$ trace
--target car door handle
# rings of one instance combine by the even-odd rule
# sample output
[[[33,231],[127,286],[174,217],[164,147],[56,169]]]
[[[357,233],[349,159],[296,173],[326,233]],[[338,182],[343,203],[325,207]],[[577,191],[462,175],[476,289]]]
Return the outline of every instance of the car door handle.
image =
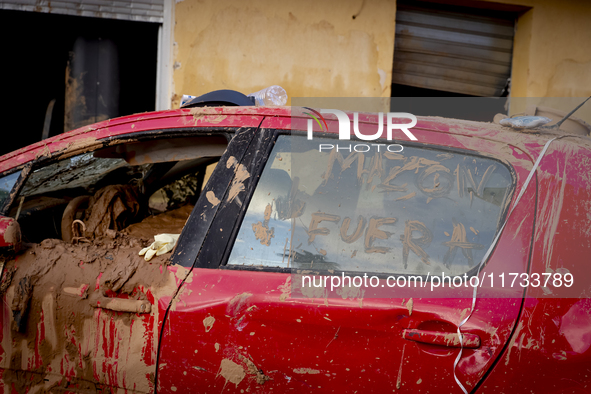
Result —
[[[140,313],[151,313],[151,303],[146,300],[137,300],[117,298],[113,298],[101,296],[96,301],[92,303],[93,307],[105,309],[121,312]]]
[[[414,329],[403,329],[402,334],[403,338],[409,340],[422,343],[451,347],[461,347],[459,338],[457,332],[444,332],[424,330]],[[481,342],[479,336],[475,334],[466,333],[462,334],[463,340],[463,348],[479,348]]]

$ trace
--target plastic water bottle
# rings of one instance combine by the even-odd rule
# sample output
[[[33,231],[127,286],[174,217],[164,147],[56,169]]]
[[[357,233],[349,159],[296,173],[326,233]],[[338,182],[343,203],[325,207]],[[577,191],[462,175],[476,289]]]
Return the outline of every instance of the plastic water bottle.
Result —
[[[257,92],[249,94],[248,97],[255,97],[256,106],[281,106],[286,105],[288,97],[286,91],[281,87],[277,85],[274,85],[263,89]]]
[[[184,106],[186,104],[193,99],[197,97],[198,96],[186,95],[182,95],[181,101],[180,103],[180,107]]]

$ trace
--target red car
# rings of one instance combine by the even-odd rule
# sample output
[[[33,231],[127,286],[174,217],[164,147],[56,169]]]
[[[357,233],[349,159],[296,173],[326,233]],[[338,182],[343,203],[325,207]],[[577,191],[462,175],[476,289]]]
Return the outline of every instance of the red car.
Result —
[[[3,250],[0,370],[4,392],[202,392],[463,392],[591,392],[591,308],[589,278],[591,247],[591,140],[543,130],[526,133],[489,123],[422,117],[408,131],[416,140],[401,130],[405,115],[348,114],[350,139],[346,139],[342,113],[301,108],[239,106],[191,107],[122,117],[77,129],[0,157]],[[181,234],[155,240],[157,234]],[[146,247],[151,260],[138,255]]]

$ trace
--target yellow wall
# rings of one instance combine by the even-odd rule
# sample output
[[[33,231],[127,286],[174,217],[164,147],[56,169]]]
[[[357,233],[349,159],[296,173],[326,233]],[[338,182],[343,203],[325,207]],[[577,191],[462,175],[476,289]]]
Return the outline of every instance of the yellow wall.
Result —
[[[518,19],[514,47],[512,71],[512,87],[511,96],[517,98],[511,101],[511,114],[523,112],[528,105],[534,104],[569,111],[582,101],[580,98],[591,96],[591,1],[583,0],[503,0],[502,2],[532,7],[529,11],[522,14]],[[591,101],[578,111],[575,115],[591,123]],[[573,97],[571,99],[555,99],[555,98]],[[525,100],[519,97],[529,97]]]
[[[581,0],[509,0],[502,1],[533,7],[521,16],[517,23],[516,40],[513,61],[513,95],[519,97],[583,97],[591,95],[591,1]]]
[[[176,109],[181,94],[199,95],[216,89],[233,89],[248,94],[274,84],[284,87],[290,97],[389,97],[394,43],[395,1],[381,0],[350,1],[328,0],[309,0],[288,2],[259,0],[249,1],[184,0],[176,3],[174,36],[175,46],[174,96],[172,106]],[[361,10],[359,16],[351,18]]]
[[[262,0],[244,1],[182,0],[175,5],[174,96],[172,106],[176,109],[181,94],[199,95],[213,90],[227,88],[249,93],[274,84],[282,85],[291,97],[389,97],[394,45],[396,0],[357,0],[353,1],[325,0],[286,2]],[[583,97],[591,95],[591,0],[495,0],[497,2],[532,7],[518,18],[514,49],[512,80],[512,97]],[[538,104],[570,109],[577,100],[544,100]],[[515,100],[511,105],[511,113],[520,112],[533,101]],[[577,115],[591,122],[591,104],[587,104]],[[359,12],[357,19],[351,17]]]

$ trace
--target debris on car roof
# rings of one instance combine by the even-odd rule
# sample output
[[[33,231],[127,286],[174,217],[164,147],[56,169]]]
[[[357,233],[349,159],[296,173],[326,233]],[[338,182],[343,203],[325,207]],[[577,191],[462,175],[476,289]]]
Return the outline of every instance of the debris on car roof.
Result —
[[[525,130],[534,130],[540,128],[551,130],[558,130],[563,123],[567,120],[591,98],[591,96],[577,106],[556,123],[550,126],[544,126],[555,120],[544,116],[533,116],[529,115],[523,116],[518,116],[501,119],[499,122],[502,126],[510,127],[525,132]]]
[[[552,121],[551,119],[546,117],[540,116],[519,116],[517,117],[501,119],[500,124],[504,126],[508,126],[517,129],[533,129],[546,124]]]
[[[234,90],[219,90],[207,93],[201,96],[183,95],[180,104],[180,108],[184,108],[208,106],[285,106],[288,98],[286,91],[281,86],[273,85],[250,94],[246,95]]]

